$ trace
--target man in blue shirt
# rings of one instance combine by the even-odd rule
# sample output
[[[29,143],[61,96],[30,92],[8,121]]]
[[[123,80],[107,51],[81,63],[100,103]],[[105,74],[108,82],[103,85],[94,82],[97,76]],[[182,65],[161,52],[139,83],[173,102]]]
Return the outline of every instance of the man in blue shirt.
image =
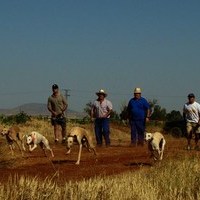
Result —
[[[145,98],[141,97],[141,89],[139,88],[135,88],[134,91],[134,97],[129,101],[127,110],[128,112],[128,116],[131,128],[131,145],[135,146],[139,145],[143,146],[144,142],[145,123],[147,121],[149,121],[150,113],[150,109],[149,104]]]

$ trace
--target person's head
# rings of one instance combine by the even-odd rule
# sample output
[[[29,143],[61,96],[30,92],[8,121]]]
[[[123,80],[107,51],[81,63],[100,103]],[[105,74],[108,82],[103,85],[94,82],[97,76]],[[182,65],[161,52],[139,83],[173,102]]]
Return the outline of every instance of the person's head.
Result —
[[[189,93],[191,94],[188,94],[188,101],[190,104],[194,103],[195,99],[195,95],[193,93]]]
[[[103,100],[107,95],[105,91],[102,89],[100,89],[97,93],[96,91],[96,95],[97,95],[99,100]]]
[[[135,88],[134,91],[134,98],[138,99],[141,98],[141,88]]]
[[[53,84],[52,87],[53,94],[57,94],[59,92],[59,88],[57,84]]]

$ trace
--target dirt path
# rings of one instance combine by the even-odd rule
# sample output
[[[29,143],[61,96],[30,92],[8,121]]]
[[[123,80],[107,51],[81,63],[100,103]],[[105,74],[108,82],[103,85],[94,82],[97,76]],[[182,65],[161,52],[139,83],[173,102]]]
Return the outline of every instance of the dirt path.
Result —
[[[1,161],[0,164],[0,168],[1,180],[7,180],[9,176],[12,176],[16,174],[20,175],[37,176],[43,179],[49,176],[52,176],[56,174],[59,175],[59,181],[67,181],[71,180],[74,181],[102,175],[112,175],[121,173],[127,171],[132,171],[137,170],[141,168],[148,168],[154,165],[154,162],[149,157],[146,144],[144,147],[129,147],[128,142],[120,146],[114,144],[110,147],[105,147],[97,148],[98,157],[98,161],[96,161],[92,153],[89,152],[85,149],[83,149],[80,166],[75,164],[77,157],[78,149],[78,145],[74,146],[70,155],[66,155],[66,147],[60,144],[54,147],[53,147],[55,158],[48,157],[44,157],[42,150],[38,148],[34,151],[31,154],[27,152],[24,159],[19,156],[17,160],[16,158],[12,161],[15,161],[14,165],[10,167],[5,167]],[[195,154],[200,155],[200,152],[194,151],[189,152],[183,149],[185,143],[185,139],[175,139],[168,142],[165,150],[164,159],[168,159],[171,157],[177,156],[179,154]]]

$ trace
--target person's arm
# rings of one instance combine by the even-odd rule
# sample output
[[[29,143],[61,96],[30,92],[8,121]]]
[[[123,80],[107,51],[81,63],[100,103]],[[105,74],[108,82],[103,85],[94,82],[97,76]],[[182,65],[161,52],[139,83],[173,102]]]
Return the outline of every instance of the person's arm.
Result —
[[[62,111],[63,114],[66,110],[68,106],[67,100],[66,99],[63,95],[62,97],[63,106]]]
[[[109,117],[112,112],[113,108],[113,106],[111,102],[107,100],[107,112],[105,116],[104,115],[105,118]]]
[[[48,100],[47,105],[48,110],[51,112],[52,116],[56,116],[56,112],[52,110],[51,102],[49,98]]]
[[[90,116],[91,121],[93,122],[95,117],[95,108],[94,103],[91,107]]]

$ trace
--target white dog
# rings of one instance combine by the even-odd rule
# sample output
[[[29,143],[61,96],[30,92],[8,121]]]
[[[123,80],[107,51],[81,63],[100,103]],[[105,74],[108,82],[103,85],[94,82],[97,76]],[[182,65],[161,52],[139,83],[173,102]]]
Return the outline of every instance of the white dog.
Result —
[[[36,148],[37,148],[38,143],[44,151],[45,155],[46,155],[44,148],[44,145],[51,153],[52,157],[54,157],[54,155],[52,149],[50,148],[48,140],[42,135],[39,133],[35,131],[33,131],[28,135],[27,136],[27,140],[26,138],[27,143],[29,146],[29,150],[30,152],[34,150]],[[33,144],[33,147],[31,147],[31,144]]]
[[[163,159],[164,146],[165,148],[166,140],[165,141],[164,137],[161,133],[157,132],[153,133],[145,133],[145,141],[148,141],[148,147],[153,156],[156,161],[158,159],[161,160]]]
[[[1,134],[4,136],[6,136],[6,139],[12,154],[13,155],[14,155],[13,144],[13,143],[17,144],[18,147],[21,152],[21,153],[23,157],[23,151],[21,150],[26,150],[25,148],[23,139],[24,137],[21,132],[19,127],[15,125],[14,125],[9,128],[2,128],[1,126],[0,130],[1,128]]]
[[[80,163],[81,154],[82,150],[82,146],[85,145],[89,151],[91,151],[91,149],[96,157],[96,152],[95,147],[93,143],[93,140],[91,135],[86,129],[79,127],[73,127],[70,131],[67,140],[67,146],[69,150],[68,151],[66,154],[69,154],[71,152],[71,148],[74,142],[77,142],[79,145],[79,150],[77,162],[74,164],[79,165]]]

